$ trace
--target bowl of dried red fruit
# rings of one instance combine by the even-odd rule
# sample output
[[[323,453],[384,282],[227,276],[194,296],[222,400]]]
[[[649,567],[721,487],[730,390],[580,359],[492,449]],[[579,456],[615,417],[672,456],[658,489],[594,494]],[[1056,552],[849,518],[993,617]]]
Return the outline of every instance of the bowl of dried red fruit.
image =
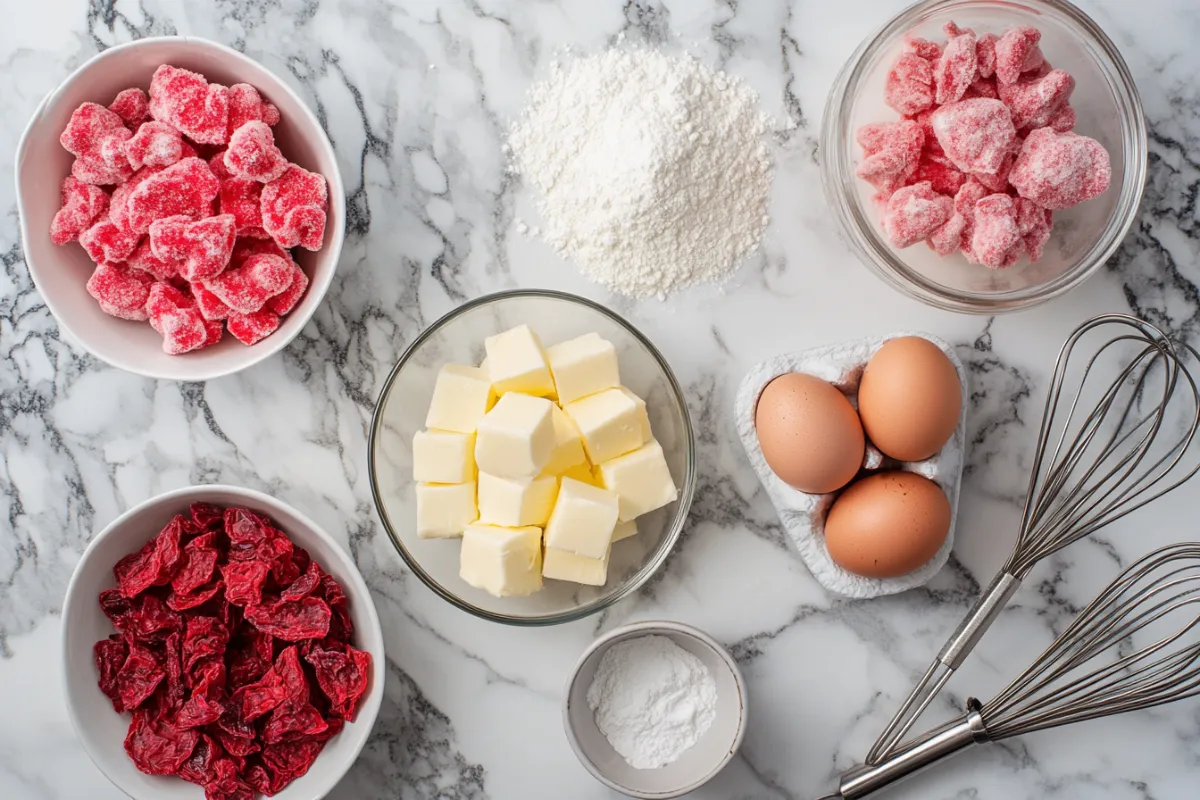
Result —
[[[319,121],[290,86],[255,61],[215,42],[183,37],[144,39],[108,49],[82,65],[40,104],[23,136],[16,155],[16,182],[25,258],[33,282],[67,337],[104,362],[138,374],[172,380],[205,380],[234,373],[275,354],[299,333],[319,304],[335,273],[343,239],[345,199],[334,151]]]
[[[253,490],[217,485],[188,487],[163,494],[124,513],[93,538],[72,575],[63,608],[64,689],[70,718],[89,756],[113,783],[132,798],[179,800],[248,800],[261,794],[291,800],[323,798],[353,764],[372,730],[382,700],[385,662],[382,632],[368,589],[350,557],[330,535],[286,504]]]

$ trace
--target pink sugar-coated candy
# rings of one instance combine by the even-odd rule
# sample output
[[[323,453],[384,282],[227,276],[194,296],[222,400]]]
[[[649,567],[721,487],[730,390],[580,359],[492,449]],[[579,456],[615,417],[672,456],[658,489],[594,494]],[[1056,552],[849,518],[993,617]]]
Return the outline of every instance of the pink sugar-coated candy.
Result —
[[[995,72],[1000,84],[1011,84],[1016,82],[1022,73],[1037,69],[1045,62],[1038,44],[1042,35],[1039,30],[1030,26],[1018,26],[1007,31],[999,37],[995,45],[996,57]]]
[[[938,43],[919,37],[914,37],[906,42],[905,46],[907,51],[915,54],[922,58],[931,62],[936,62],[942,53],[942,47]]]
[[[163,64],[155,72],[151,81],[149,96],[149,112],[154,118],[175,128],[195,142],[202,144],[224,144],[228,138],[229,99],[227,87],[217,84],[209,84],[203,75]]]
[[[1019,129],[1046,127],[1062,108],[1067,105],[1075,84],[1074,79],[1067,73],[1061,70],[1053,70],[1039,77],[1024,77],[1012,84],[999,84],[1000,99],[1009,106],[1014,126]]]
[[[134,321],[143,321],[147,319],[146,305],[153,279],[148,275],[119,264],[110,264],[100,263],[87,282],[86,289],[91,296],[96,299],[104,313],[123,319]]]
[[[856,140],[867,156],[886,150],[898,152],[909,158],[918,158],[925,141],[925,136],[920,124],[913,121],[903,120],[898,122],[870,123],[861,126],[856,133]]]
[[[928,246],[938,254],[946,257],[960,249],[964,233],[967,227],[967,220],[960,214],[953,212],[947,221],[932,232],[927,239]]]
[[[953,211],[953,201],[950,197],[936,193],[928,181],[901,188],[895,192],[889,200],[884,221],[884,229],[890,240],[896,247],[903,248],[924,240],[949,219]]]
[[[1060,133],[1048,128],[1041,128],[1030,132],[1009,175],[1010,182],[1020,195],[1047,209],[1058,210],[1068,208],[1091,199],[1105,192],[1111,183],[1112,173],[1108,152],[1097,140],[1070,132]]]
[[[294,309],[304,294],[309,284],[308,277],[300,267],[293,262],[291,266],[293,275],[292,280],[287,289],[267,302],[266,308],[282,317]]]
[[[864,158],[856,169],[856,176],[868,182],[886,196],[905,186],[915,172],[919,162],[910,159],[904,155],[890,150],[886,150]]]
[[[965,253],[969,251],[971,236],[973,232],[975,207],[977,201],[992,193],[973,176],[968,178],[954,197],[954,214],[962,216],[965,221],[962,238],[961,248]]]
[[[1043,254],[1045,245],[1051,235],[1053,220],[1053,212],[1047,209],[1043,209],[1032,201],[1022,197],[1018,197],[1013,201],[1016,207],[1018,229],[1022,237],[1026,251],[1030,261],[1035,263],[1040,260]]]
[[[280,315],[270,310],[264,310],[250,314],[240,314],[234,313],[230,315],[227,324],[230,334],[246,345],[253,345],[276,331],[280,324]]]
[[[70,120],[60,136],[60,144],[77,158],[72,166],[72,175],[82,182],[97,185],[116,185],[127,179],[133,173],[124,154],[123,145],[132,135],[119,115],[99,104],[87,102],[82,104],[74,111]]]
[[[204,324],[206,332],[206,336],[205,341],[202,347],[207,347],[216,344],[222,339],[225,327],[221,321],[211,320],[204,319]]]
[[[904,116],[911,116],[934,105],[933,70],[930,62],[912,52],[902,52],[888,71],[885,82],[885,102],[892,108]]]
[[[114,189],[110,199],[109,215],[113,222],[124,228],[128,228],[127,202],[129,197],[138,186],[154,174],[162,170],[158,167],[145,167],[138,171],[128,180]]]
[[[220,182],[218,205],[221,214],[230,214],[235,218],[238,235],[256,238],[270,238],[262,227],[261,196],[263,184],[254,179],[234,177],[225,165],[223,150],[209,158],[210,169]]]
[[[324,177],[295,165],[291,165],[281,177],[265,185],[261,197],[263,227],[280,246],[286,248],[300,246],[313,251],[320,249],[323,241],[326,221],[327,189]]]
[[[257,254],[247,258],[240,266],[226,270],[214,279],[206,281],[203,285],[229,307],[233,313],[248,314],[261,310],[269,299],[284,292],[295,277],[290,263],[277,255]]]
[[[976,54],[979,78],[988,79],[994,77],[996,64],[996,45],[998,38],[995,34],[987,33],[978,37],[976,43]]]
[[[200,283],[191,284],[191,290],[197,307],[204,318],[210,321],[220,321],[228,318],[230,311],[229,307],[219,298]]]
[[[80,235],[107,214],[110,201],[108,193],[98,186],[84,183],[73,176],[66,176],[61,186],[61,207],[52,220],[50,227],[51,240],[58,245],[63,245],[78,239]]]
[[[1015,205],[1012,198],[1006,194],[990,194],[975,204],[973,232],[968,258],[991,268],[1001,268],[1010,266],[1020,258],[1024,244],[1017,223]]]
[[[126,265],[133,269],[141,271],[150,275],[157,281],[167,281],[178,276],[178,269],[176,263],[158,258],[153,252],[149,237],[142,240],[127,259]]]
[[[278,256],[295,267],[295,262],[289,250],[282,248],[272,239],[260,239],[253,237],[239,237],[235,244],[230,266],[236,267],[241,265],[252,255],[264,254]]]
[[[1000,100],[977,98],[941,106],[933,115],[932,123],[936,138],[952,163],[964,172],[994,173],[999,169],[1017,134],[1008,109]]]
[[[935,104],[940,105],[955,102],[961,99],[968,88],[978,77],[976,46],[976,39],[973,33],[967,32],[950,38],[934,68]]]
[[[122,118],[125,124],[131,131],[135,131],[149,118],[148,99],[144,91],[139,88],[131,88],[120,91],[108,108]]]
[[[280,117],[277,107],[264,101],[257,89],[249,84],[240,83],[228,86],[228,115],[227,136],[231,136],[236,130],[248,121],[260,121],[272,126],[278,123]]]
[[[974,177],[991,192],[1007,192],[1009,188],[1009,176],[1017,155],[1020,151],[1023,141],[1018,137],[1013,140],[1009,151],[1004,157],[999,169],[991,173],[973,173]]]
[[[249,121],[244,124],[231,135],[224,159],[225,166],[233,176],[251,179],[265,183],[278,179],[288,169],[289,164],[274,142],[274,137],[270,127],[266,123],[259,121]]]
[[[204,347],[208,343],[209,331],[206,323],[192,299],[176,288],[166,283],[156,283],[150,287],[146,308],[151,326],[164,337],[163,348],[168,354],[177,355]]]
[[[150,225],[149,238],[154,255],[163,260],[177,264],[179,275],[189,282],[205,281],[218,276],[229,264],[236,237],[236,222],[232,215],[219,215],[195,221],[185,216],[173,216],[157,220]]]
[[[959,170],[943,155],[926,152],[921,158],[913,178],[914,182],[929,181],[936,192],[952,196],[957,193],[967,179],[967,175]]]
[[[153,284],[150,288],[150,292],[146,305],[146,309],[151,327],[161,335],[162,331],[158,321],[162,316],[183,309],[192,308],[195,304],[194,300],[190,295],[168,281],[161,281]]]
[[[130,139],[124,142],[123,149],[132,169],[137,170],[144,166],[155,166],[164,167],[175,163],[184,157],[184,143],[178,131],[162,122],[149,121],[142,124]]]
[[[999,91],[994,80],[979,78],[970,85],[964,95],[964,99],[982,98],[995,99],[999,99]]]
[[[140,234],[133,233],[115,224],[109,219],[101,219],[79,235],[79,242],[92,260],[97,263],[116,263],[123,262],[131,255],[141,238]]]
[[[219,193],[219,182],[203,160],[197,157],[184,159],[149,176],[130,193],[124,205],[125,220],[130,229],[139,233],[145,233],[153,221],[171,216],[182,215],[197,219],[210,216],[212,202]]]
[[[1073,130],[1077,123],[1077,115],[1075,110],[1068,102],[1060,108],[1048,122],[1047,126],[1058,132],[1067,132]]]

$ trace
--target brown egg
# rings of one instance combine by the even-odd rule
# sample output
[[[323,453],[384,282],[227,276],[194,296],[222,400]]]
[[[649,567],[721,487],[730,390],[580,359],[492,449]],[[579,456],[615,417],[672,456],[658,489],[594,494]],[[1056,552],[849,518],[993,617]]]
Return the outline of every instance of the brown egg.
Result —
[[[858,411],[868,439],[886,455],[901,461],[919,461],[933,456],[953,435],[962,408],[962,387],[953,364],[938,346],[926,339],[916,336],[895,338],[885,343],[867,363],[858,392]]]
[[[811,493],[830,492],[842,487],[852,479],[863,463],[865,444],[863,430],[857,414],[845,396],[830,383],[807,374],[789,373],[780,376],[769,383],[759,397],[755,418],[758,439],[767,463],[782,480],[797,489]]]
[[[826,547],[833,561],[849,572],[869,578],[890,578],[907,574],[929,562],[945,542],[951,524],[951,509],[945,494],[938,485],[923,476],[903,471],[886,471],[865,477],[850,485],[835,501],[828,514],[825,526]]]

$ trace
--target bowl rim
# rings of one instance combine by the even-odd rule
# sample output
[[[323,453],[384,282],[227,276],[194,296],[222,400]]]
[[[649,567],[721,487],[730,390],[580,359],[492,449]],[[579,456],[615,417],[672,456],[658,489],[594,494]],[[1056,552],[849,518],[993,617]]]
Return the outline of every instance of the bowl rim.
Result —
[[[578,620],[609,607],[641,588],[662,565],[673,550],[689,517],[696,481],[695,436],[691,417],[682,388],[665,358],[652,342],[619,314],[585,297],[550,289],[513,289],[487,294],[466,302],[449,311],[424,329],[407,347],[387,376],[373,408],[369,432],[367,464],[373,502],[384,529],[402,559],[424,584],[439,596],[459,609],[486,620],[522,627],[548,626]],[[584,306],[609,318],[636,339],[656,361],[666,378],[680,408],[684,431],[685,472],[679,494],[678,507],[669,529],[653,556],[621,586],[589,603],[567,611],[531,617],[500,613],[479,608],[443,586],[422,567],[418,559],[408,551],[386,511],[375,465],[378,435],[382,426],[382,410],[399,373],[422,344],[448,323],[472,310],[507,300],[531,297],[555,299]]]
[[[728,649],[706,632],[681,622],[661,619],[630,623],[616,628],[594,640],[578,658],[565,683],[561,712],[565,732],[570,745],[578,760],[592,776],[611,789],[642,800],[665,800],[683,795],[704,785],[724,769],[739,750],[746,732],[749,709],[745,679],[739,666]],[[583,666],[594,654],[624,639],[664,633],[679,634],[703,643],[726,665],[733,677],[738,694],[739,724],[728,750],[711,770],[685,786],[663,792],[639,792],[617,783],[602,772],[583,751],[572,720],[570,701]]]
[[[136,504],[119,515],[92,537],[72,572],[64,598],[61,617],[62,623],[59,637],[60,659],[66,661],[70,626],[66,623],[81,601],[77,589],[85,565],[103,539],[112,535],[132,518],[150,506],[170,502],[185,504],[216,492],[232,494],[290,514],[338,553],[349,576],[351,601],[363,606],[369,623],[369,632],[378,648],[367,649],[373,660],[374,679],[353,726],[364,723],[342,769],[335,769],[319,784],[315,797],[323,797],[335,787],[357,761],[374,728],[382,702],[386,677],[386,646],[378,613],[365,581],[349,553],[329,534],[309,517],[285,502],[259,491],[229,484],[194,484],[161,493]],[[74,702],[69,671],[63,666],[61,686],[66,709],[77,738],[93,764],[119,790],[132,797],[127,787],[109,772],[106,758],[93,748],[91,738],[84,733],[86,727]]]
[[[840,124],[854,99],[848,88],[861,80],[865,57],[897,34],[902,35],[910,19],[962,3],[984,4],[988,0],[921,0],[906,7],[869,33],[852,53],[837,74],[825,104],[821,126],[819,153],[824,194],[839,224],[839,233],[860,261],[892,288],[935,308],[957,312],[988,314],[1015,312],[1043,304],[1074,289],[1096,273],[1117,252],[1137,220],[1148,177],[1148,130],[1139,89],[1119,48],[1092,17],[1068,0],[1018,0],[1014,3],[994,2],[998,6],[1024,5],[1051,10],[1068,19],[1069,23],[1088,37],[1109,62],[1104,71],[1128,126],[1122,125],[1122,149],[1127,155],[1124,181],[1105,232],[1070,270],[1035,287],[991,295],[949,289],[912,270],[887,246],[863,212],[829,164],[836,162],[839,172],[853,180],[849,145],[840,134]]]
[[[101,355],[78,332],[72,323],[45,291],[37,279],[28,248],[21,248],[27,273],[42,300],[61,329],[68,334],[70,341],[95,358],[109,365],[143,377],[184,382],[206,381],[235,374],[268,359],[289,345],[306,326],[320,305],[337,271],[344,242],[346,213],[344,185],[335,151],[324,128],[309,106],[289,84],[264,64],[220,42],[197,36],[172,35],[142,38],[110,47],[94,55],[74,70],[43,98],[32,114],[21,135],[15,153],[14,182],[22,242],[30,241],[37,233],[30,228],[21,184],[26,162],[26,149],[48,106],[53,103],[86,72],[126,51],[161,44],[187,44],[208,48],[242,65],[249,64],[266,72],[278,82],[280,90],[300,107],[304,125],[316,132],[316,147],[322,151],[333,166],[332,174],[325,175],[332,215],[343,221],[334,231],[329,243],[318,252],[329,260],[331,267],[320,281],[312,280],[306,292],[317,298],[306,311],[294,310],[298,323],[290,336],[270,336],[245,351],[265,345],[242,363],[224,366],[219,362],[192,367],[190,375],[171,374],[146,368],[134,359]],[[182,359],[181,366],[187,365],[189,361]]]

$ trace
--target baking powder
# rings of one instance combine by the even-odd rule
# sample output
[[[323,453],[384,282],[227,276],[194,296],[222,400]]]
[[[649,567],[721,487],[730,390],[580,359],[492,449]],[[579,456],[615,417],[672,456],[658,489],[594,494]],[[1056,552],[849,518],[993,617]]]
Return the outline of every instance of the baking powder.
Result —
[[[542,218],[541,236],[561,254],[575,261],[587,277],[621,293],[638,297],[657,296],[698,283],[722,281],[732,275],[741,260],[758,248],[766,223],[772,166],[764,140],[768,122],[759,109],[756,94],[738,79],[709,69],[691,57],[673,58],[653,50],[617,48],[555,66],[550,77],[531,88],[526,109],[511,129],[508,146],[512,167],[540,192],[536,205]]]
[[[696,743],[715,720],[717,696],[716,684],[709,670],[696,656],[680,647],[664,635],[647,635],[613,644],[603,655],[587,693],[588,706],[594,711],[597,725],[613,747],[635,769],[654,769],[673,762]]]

